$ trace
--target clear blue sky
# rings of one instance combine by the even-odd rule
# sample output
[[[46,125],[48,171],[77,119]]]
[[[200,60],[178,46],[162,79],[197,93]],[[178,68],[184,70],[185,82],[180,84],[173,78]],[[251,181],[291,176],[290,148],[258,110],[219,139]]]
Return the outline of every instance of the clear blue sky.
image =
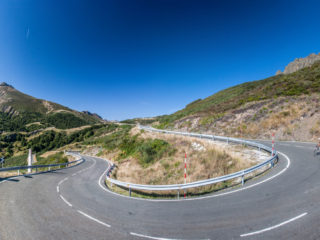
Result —
[[[297,57],[304,57],[313,52],[320,53],[320,1],[251,1],[151,0],[140,1],[130,0],[99,1],[37,0],[0,0],[0,82],[5,81],[21,91],[36,97],[56,102],[77,110],[89,110],[111,120],[160,115],[173,112],[182,108],[193,100],[206,97],[224,88],[248,81],[257,80],[273,75],[279,69],[283,70],[286,64]]]

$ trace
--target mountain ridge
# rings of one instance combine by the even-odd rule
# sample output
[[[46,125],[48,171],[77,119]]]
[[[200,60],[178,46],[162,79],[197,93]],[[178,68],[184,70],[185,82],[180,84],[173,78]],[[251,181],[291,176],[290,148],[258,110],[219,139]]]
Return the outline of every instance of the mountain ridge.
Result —
[[[248,82],[225,89],[206,98],[196,100],[189,104],[184,108],[170,115],[159,116],[154,119],[153,126],[162,129],[178,129],[188,131],[192,131],[237,137],[258,138],[267,138],[266,133],[269,137],[271,131],[278,131],[278,137],[284,140],[299,140],[308,141],[313,140],[320,136],[320,103],[320,61],[316,61],[311,66],[307,66],[292,73],[285,74],[281,74],[257,81]]]
[[[33,122],[40,122],[42,123],[40,127],[47,127],[51,126],[63,129],[66,129],[104,122],[98,115],[87,112],[79,112],[53,102],[37,98],[23,93],[15,89],[12,85],[2,82],[0,85],[0,124],[1,122],[0,131],[6,131],[25,130],[27,129],[27,125]]]

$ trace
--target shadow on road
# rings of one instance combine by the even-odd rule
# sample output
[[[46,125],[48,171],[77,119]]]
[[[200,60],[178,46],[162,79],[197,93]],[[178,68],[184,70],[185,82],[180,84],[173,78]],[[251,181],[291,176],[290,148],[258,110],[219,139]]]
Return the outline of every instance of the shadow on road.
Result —
[[[7,180],[5,181],[15,182],[19,182],[20,180],[19,179],[7,178],[0,178],[0,182],[4,181]]]

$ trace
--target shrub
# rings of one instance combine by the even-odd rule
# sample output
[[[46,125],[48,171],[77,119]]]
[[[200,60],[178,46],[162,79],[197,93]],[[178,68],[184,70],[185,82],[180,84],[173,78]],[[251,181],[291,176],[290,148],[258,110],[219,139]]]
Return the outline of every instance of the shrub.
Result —
[[[155,160],[159,160],[166,152],[168,155],[172,155],[174,151],[170,145],[170,144],[163,140],[157,139],[153,139],[155,140],[147,140],[140,144],[137,150],[140,155],[140,157],[139,161],[142,166],[146,166],[153,163]]]
[[[38,160],[37,165],[47,165],[51,164],[66,163],[68,162],[68,158],[62,153],[64,152],[60,152],[55,154],[48,156],[50,157],[44,158],[39,157]]]

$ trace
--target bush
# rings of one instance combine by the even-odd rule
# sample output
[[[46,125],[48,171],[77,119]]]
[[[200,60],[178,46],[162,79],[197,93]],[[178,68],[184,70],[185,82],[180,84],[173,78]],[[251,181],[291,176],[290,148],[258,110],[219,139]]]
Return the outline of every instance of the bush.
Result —
[[[48,156],[50,157],[44,158],[39,157],[38,160],[37,165],[46,165],[53,164],[66,163],[68,162],[68,158],[62,153],[64,152],[60,152],[55,154]]]
[[[5,159],[4,167],[23,166],[26,166],[27,164],[27,159],[28,155],[26,154],[23,155],[14,157],[12,157]]]
[[[86,125],[88,124],[88,122],[78,117],[73,114],[69,113],[57,113],[50,115],[46,118],[46,122],[54,126],[59,129],[65,129],[74,128]]]
[[[163,140],[157,139],[153,139],[155,140],[149,140],[142,142],[138,148],[138,152],[140,156],[140,157],[139,161],[142,166],[146,166],[153,163],[155,160],[159,160],[166,152],[169,156],[173,154],[174,150],[170,145],[170,144]]]

